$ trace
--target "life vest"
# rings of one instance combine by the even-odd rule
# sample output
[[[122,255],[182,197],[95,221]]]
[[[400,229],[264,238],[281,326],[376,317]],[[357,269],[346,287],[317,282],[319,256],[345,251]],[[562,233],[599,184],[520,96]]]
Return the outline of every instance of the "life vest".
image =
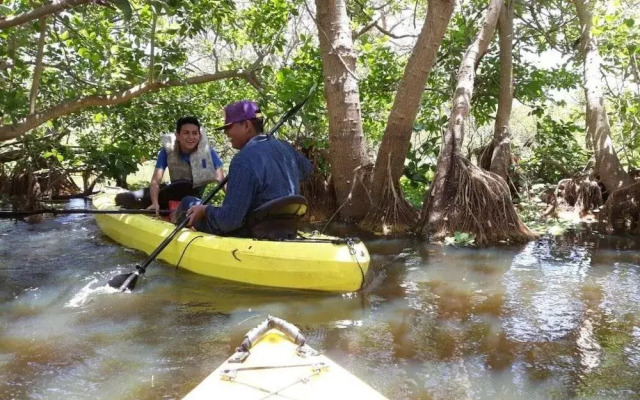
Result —
[[[161,135],[161,142],[167,154],[167,161],[169,172],[170,180],[173,181],[184,179],[191,181],[194,188],[202,186],[217,179],[207,135],[201,132],[201,137],[195,152],[191,153],[189,159],[191,163],[188,164],[183,161],[179,150],[179,146],[176,146],[176,135],[172,133]]]

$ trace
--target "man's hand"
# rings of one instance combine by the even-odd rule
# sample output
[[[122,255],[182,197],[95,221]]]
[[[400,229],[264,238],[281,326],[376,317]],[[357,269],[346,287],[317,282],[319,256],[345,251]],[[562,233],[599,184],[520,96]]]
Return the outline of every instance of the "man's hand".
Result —
[[[156,217],[157,216],[159,216],[159,211],[160,207],[158,203],[152,203],[151,205],[146,208],[149,210],[155,210]]]
[[[193,226],[194,223],[200,219],[204,218],[205,214],[206,205],[198,204],[200,205],[191,206],[187,212],[187,217],[188,221],[187,226]]]

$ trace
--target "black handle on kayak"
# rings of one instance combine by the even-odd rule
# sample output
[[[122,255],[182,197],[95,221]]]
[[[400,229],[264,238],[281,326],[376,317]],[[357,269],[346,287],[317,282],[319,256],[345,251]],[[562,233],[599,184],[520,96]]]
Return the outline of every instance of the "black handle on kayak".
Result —
[[[171,233],[147,258],[141,265],[136,265],[136,270],[131,273],[118,275],[109,281],[108,285],[121,291],[133,290],[135,286],[138,277],[145,273],[146,268],[171,241],[176,234],[187,225],[189,219],[185,218]],[[297,104],[285,113],[280,119],[270,130],[266,135],[267,137],[271,136],[293,115],[304,105],[311,96],[315,90],[316,85],[314,84],[306,97],[301,102]],[[207,204],[226,183],[228,179],[228,174],[213,190],[202,202],[202,204]]]

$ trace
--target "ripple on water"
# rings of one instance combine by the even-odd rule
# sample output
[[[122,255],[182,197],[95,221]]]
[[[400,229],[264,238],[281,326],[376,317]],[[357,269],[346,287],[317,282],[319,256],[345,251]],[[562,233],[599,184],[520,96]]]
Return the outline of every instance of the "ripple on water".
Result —
[[[607,268],[608,273],[598,278],[597,283],[602,287],[603,296],[601,306],[607,314],[617,317],[630,313],[640,313],[640,268],[636,265],[615,262]]]
[[[509,312],[504,318],[504,328],[510,338],[520,342],[552,341],[563,337],[577,328],[583,308],[581,302],[576,296],[580,291],[584,278],[584,265],[589,262],[589,256],[586,250],[580,249],[571,252],[562,257],[556,256],[551,241],[531,242],[522,252],[515,257],[512,268],[504,276],[503,281],[505,288],[505,307]]]
[[[640,369],[640,326],[634,326],[632,332],[632,339],[629,344],[624,350],[625,354],[629,361],[629,365],[634,368]]]

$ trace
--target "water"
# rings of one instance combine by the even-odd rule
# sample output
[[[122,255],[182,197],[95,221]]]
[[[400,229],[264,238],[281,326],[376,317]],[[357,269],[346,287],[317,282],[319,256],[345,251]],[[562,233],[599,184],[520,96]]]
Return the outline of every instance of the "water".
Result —
[[[501,247],[477,250],[451,248],[409,240],[366,240],[372,259],[368,288],[360,293],[330,295],[255,288],[204,277],[153,262],[132,294],[115,293],[103,286],[114,274],[128,272],[146,256],[116,245],[101,234],[91,216],[70,215],[31,225],[0,220],[0,399],[134,399],[181,398],[233,352],[246,332],[271,314],[297,323],[312,345],[391,399],[539,399],[600,398],[633,399],[640,397],[640,266],[640,238],[610,238],[587,233],[557,240],[547,238],[518,247]]]

